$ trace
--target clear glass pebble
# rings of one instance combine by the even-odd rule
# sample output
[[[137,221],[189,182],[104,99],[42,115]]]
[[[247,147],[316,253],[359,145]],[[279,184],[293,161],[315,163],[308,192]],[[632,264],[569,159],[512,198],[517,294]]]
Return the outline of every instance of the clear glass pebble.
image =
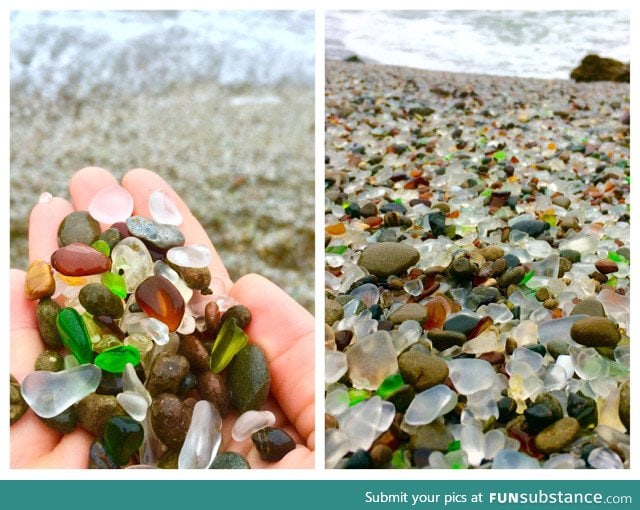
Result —
[[[205,400],[200,400],[195,404],[191,421],[184,443],[179,453],[178,464],[178,469],[208,469],[213,462],[220,446],[222,437],[221,436],[222,419],[219,413],[213,404]]]
[[[146,417],[149,404],[140,394],[128,391],[124,391],[116,395],[117,400],[125,411],[135,420],[142,423]]]
[[[591,451],[587,460],[590,466],[596,469],[623,469],[624,465],[619,456],[609,448],[599,447]]]
[[[389,413],[388,407],[394,405],[389,402],[383,402],[379,396],[375,396],[351,407],[338,417],[339,427],[348,437],[348,447],[349,451],[356,451],[360,449],[368,450],[376,438],[391,425],[395,412]],[[383,413],[383,404],[387,404],[385,407],[388,409]]]
[[[539,469],[540,465],[537,460],[521,452],[511,450],[503,449],[495,455],[492,466],[493,469]]]
[[[337,429],[330,429],[325,431],[325,469],[333,469],[344,456],[349,453],[349,436],[344,431]]]
[[[444,385],[440,384],[417,394],[407,409],[404,419],[407,424],[412,426],[416,426],[428,424],[452,410],[456,406],[458,399],[456,393]]]
[[[331,351],[327,350],[325,353],[325,384],[331,384],[336,382],[341,379],[343,375],[347,372],[348,367],[347,356],[345,353],[338,351]]]
[[[373,305],[378,303],[380,296],[380,291],[377,286],[371,283],[366,283],[354,289],[350,292],[350,295],[364,303],[365,307],[369,308]]]
[[[447,362],[449,369],[449,376],[457,391],[462,394],[467,395],[489,388],[495,383],[496,375],[492,366],[487,361],[479,359],[455,359]]]
[[[149,210],[152,218],[157,222],[163,224],[167,224],[177,226],[183,222],[183,217],[175,203],[163,189],[152,192],[149,198]]]
[[[543,465],[543,469],[581,469],[585,467],[585,463],[583,459],[578,459],[568,453],[563,454],[552,455]]]
[[[487,420],[493,417],[497,418],[499,414],[496,397],[493,393],[493,388],[486,390],[482,390],[469,395],[467,395],[467,409],[472,412],[474,417],[481,420]]]
[[[418,279],[410,280],[404,283],[403,287],[405,291],[409,294],[413,296],[419,296],[423,291],[423,285],[422,280]]]
[[[327,393],[325,400],[325,412],[334,416],[338,416],[348,409],[350,400],[347,389],[342,384]]]
[[[505,448],[505,436],[503,432],[499,429],[492,429],[485,434],[485,459],[492,460],[498,452]]]
[[[538,338],[540,343],[546,346],[551,340],[558,340],[566,342],[572,345],[575,344],[570,335],[570,331],[573,324],[579,320],[588,316],[581,314],[579,315],[571,316],[558,319],[550,320],[541,323],[538,328]]]
[[[236,441],[241,442],[250,438],[253,433],[265,427],[272,426],[276,420],[274,414],[269,411],[261,411],[249,410],[239,416],[234,425],[231,432],[232,438]]]
[[[387,331],[377,331],[372,334],[359,340],[350,346],[347,352],[349,375],[354,388],[375,390],[385,378],[397,372],[398,368],[396,353],[391,336]]]
[[[148,336],[159,346],[166,345],[169,341],[169,330],[166,324],[154,318],[143,318],[137,323],[142,330],[142,332]]]
[[[123,222],[130,217],[133,211],[133,199],[130,193],[120,185],[116,184],[102,189],[95,194],[88,205],[88,213],[96,220],[105,224],[112,224],[118,222]]]
[[[422,334],[423,329],[417,321],[413,320],[408,320],[399,325],[397,331],[400,332],[404,336],[406,340],[409,345],[417,342]]]
[[[86,364],[56,372],[36,371],[26,376],[21,385],[22,396],[32,410],[42,418],[53,418],[83,398],[96,390],[101,380],[102,372],[98,367],[92,364]]]
[[[192,244],[187,246],[177,247],[172,248],[167,251],[166,258],[172,263],[178,266],[188,268],[202,268],[207,266],[211,260],[211,251],[207,246],[196,244]]]
[[[570,349],[571,361],[576,373],[583,379],[589,380],[608,376],[609,372],[609,365],[606,360],[597,352],[595,348],[584,348],[571,345]]]
[[[113,249],[111,253],[112,265],[111,272],[121,275],[124,279],[127,293],[133,293],[142,282],[149,276],[153,275],[153,262],[148,250],[142,241],[137,238],[132,236],[124,239],[117,244]]]
[[[473,425],[461,425],[459,438],[461,447],[466,453],[469,464],[476,467],[480,465],[485,458],[486,448],[486,443],[484,434],[479,428]]]

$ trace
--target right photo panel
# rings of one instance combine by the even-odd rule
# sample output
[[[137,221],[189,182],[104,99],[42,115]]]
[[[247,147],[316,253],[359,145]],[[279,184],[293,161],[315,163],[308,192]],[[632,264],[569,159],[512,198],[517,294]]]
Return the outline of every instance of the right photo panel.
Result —
[[[630,20],[628,11],[330,11],[326,11],[325,156],[325,468],[548,469],[628,469],[630,465]]]

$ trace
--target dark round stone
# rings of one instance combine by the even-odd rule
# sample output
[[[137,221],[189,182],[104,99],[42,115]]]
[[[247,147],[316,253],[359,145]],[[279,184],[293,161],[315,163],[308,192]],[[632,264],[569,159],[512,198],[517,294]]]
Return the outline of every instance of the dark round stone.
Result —
[[[227,385],[230,391],[233,406],[241,413],[251,410],[257,410],[261,409],[269,393],[271,378],[266,356],[260,348],[254,344],[248,344],[234,357],[227,367]]]
[[[156,357],[151,368],[147,384],[147,389],[153,398],[162,393],[176,393],[182,381],[189,371],[190,367],[187,358],[181,355],[162,352]]]
[[[45,345],[54,349],[64,347],[56,325],[57,316],[62,307],[56,302],[49,298],[45,298],[40,300],[36,308],[36,317],[39,331]]]
[[[222,452],[217,455],[214,460],[209,469],[251,469],[250,465],[245,457],[238,453],[234,452]]]
[[[97,437],[102,437],[107,423],[113,416],[126,415],[126,413],[117,400],[115,396],[109,395],[100,395],[93,393],[76,403],[76,410],[78,421],[83,428]]]
[[[63,247],[73,243],[81,243],[86,245],[90,245],[100,237],[101,231],[99,222],[92,218],[88,212],[84,211],[75,211],[66,216],[59,226],[57,235],[59,247]]]
[[[58,372],[64,369],[64,361],[61,355],[55,351],[51,350],[46,350],[39,354],[35,362],[34,367],[36,371],[43,371]]]
[[[366,469],[371,468],[372,464],[371,457],[369,453],[363,449],[359,449],[350,456],[345,466],[346,469]]]
[[[183,397],[196,386],[196,377],[193,373],[189,372],[184,378],[179,387],[177,393],[179,396]]]
[[[22,397],[20,385],[16,379],[11,374],[10,379],[10,425],[12,425],[18,421],[26,412],[30,408]]]
[[[271,427],[266,427],[253,433],[251,437],[254,444],[262,460],[269,462],[276,462],[282,459],[286,454],[295,449],[296,446],[294,440],[282,429]]]
[[[106,395],[111,395],[115,396],[123,391],[123,384],[122,375],[109,372],[102,370],[102,374],[100,384],[96,390],[95,394]]]
[[[190,368],[196,375],[206,371],[210,371],[209,360],[210,356],[209,353],[202,342],[196,337],[192,335],[189,335],[182,338],[176,353],[183,356],[188,360]]]
[[[171,449],[179,451],[183,444],[191,421],[192,408],[187,405],[174,395],[163,393],[154,399],[149,409],[149,415],[154,432],[161,442]]]
[[[233,318],[236,320],[236,324],[242,329],[244,329],[250,324],[251,320],[251,312],[246,306],[242,305],[234,305],[227,310],[222,316],[221,321],[223,324],[228,318]]]
[[[514,416],[516,411],[517,406],[515,400],[509,397],[504,397],[497,401],[497,404],[499,412],[498,423],[506,423],[510,421]]]
[[[121,298],[114,294],[106,287],[100,283],[93,283],[85,285],[80,291],[79,296],[80,302],[83,306],[91,315],[98,316],[107,316],[116,319],[122,317],[124,310],[123,302]]]
[[[221,416],[224,417],[228,414],[231,408],[231,398],[229,390],[222,375],[213,372],[209,370],[198,375],[196,384],[198,392],[201,398],[214,404]]]
[[[122,239],[121,235],[118,229],[111,227],[103,232],[99,237],[99,239],[105,241],[111,250],[119,243]]]
[[[571,417],[576,418],[583,428],[587,428],[590,426],[597,425],[598,421],[598,416],[597,405],[594,399],[586,396],[580,392],[575,393],[569,393],[567,400],[567,414]]]
[[[525,410],[524,413],[528,430],[533,433],[537,433],[553,423],[556,419],[551,409],[545,405],[541,404],[537,404]]]

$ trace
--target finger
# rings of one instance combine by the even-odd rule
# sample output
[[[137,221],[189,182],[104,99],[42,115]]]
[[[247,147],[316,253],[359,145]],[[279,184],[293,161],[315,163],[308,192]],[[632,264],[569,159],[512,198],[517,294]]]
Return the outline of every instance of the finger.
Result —
[[[60,440],[61,434],[48,427],[34,414],[32,410],[28,410],[15,424],[10,427],[10,463],[12,468],[29,467],[34,467],[33,464],[42,457],[52,452]]]
[[[97,167],[86,167],[76,172],[71,179],[69,186],[69,190],[74,209],[80,211],[86,211],[92,199],[98,191],[118,183],[115,177],[105,169]]]
[[[88,469],[90,445],[95,438],[92,434],[79,427],[73,433],[64,435],[53,451],[43,459],[41,465],[36,467],[52,468],[75,469]]]
[[[230,295],[249,308],[253,317],[246,331],[251,341],[263,349],[269,364],[272,379],[271,392],[289,420],[308,443],[314,428],[314,317],[274,284],[259,275],[252,274],[243,277],[231,288]]]
[[[152,192],[162,190],[174,201],[184,220],[179,227],[185,238],[187,244],[201,244],[211,248],[212,258],[209,266],[212,276],[219,278],[225,282],[225,288],[228,289],[231,285],[227,270],[212,244],[206,232],[195,217],[191,213],[188,207],[176,192],[159,176],[150,170],[142,169],[135,169],[128,172],[122,179],[122,185],[130,192],[134,199],[134,214],[150,218],[149,205],[149,198]]]
[[[12,269],[10,275],[10,371],[20,383],[27,374],[34,370],[34,364],[37,357],[44,349],[44,345],[40,337],[36,320],[36,302],[25,299],[24,286],[25,272],[18,270]]]
[[[31,262],[40,259],[49,261],[52,253],[58,249],[57,232],[59,226],[63,219],[73,211],[73,206],[67,201],[58,197],[54,197],[50,199],[36,204],[30,213],[28,234],[29,246],[29,258]]]

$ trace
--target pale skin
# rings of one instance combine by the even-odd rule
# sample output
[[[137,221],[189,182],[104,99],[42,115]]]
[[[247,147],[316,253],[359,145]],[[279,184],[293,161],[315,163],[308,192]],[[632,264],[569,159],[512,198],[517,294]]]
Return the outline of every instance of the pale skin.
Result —
[[[123,177],[121,185],[130,192],[134,200],[134,214],[149,217],[148,198],[153,191],[164,190],[176,203],[185,220],[180,227],[188,244],[196,243],[209,246],[213,254],[210,266],[211,274],[224,281],[228,294],[252,310],[252,321],[246,331],[251,341],[263,349],[268,360],[272,378],[271,395],[265,407],[276,415],[276,426],[284,428],[297,443],[297,447],[276,464],[262,461],[250,440],[238,444],[231,437],[231,429],[238,413],[233,413],[223,420],[223,439],[221,451],[234,451],[245,455],[252,468],[312,468],[314,447],[314,381],[313,348],[314,321],[311,315],[277,286],[259,275],[250,274],[233,283],[205,231],[182,200],[160,176],[146,169],[133,169]],[[10,428],[11,468],[87,468],[89,447],[95,437],[78,426],[73,433],[62,435],[45,426],[32,411],[28,410],[22,418]],[[71,202],[55,197],[34,207],[29,220],[29,261],[40,259],[49,260],[51,253],[57,249],[57,228],[66,215],[75,210],[86,210],[91,199],[99,190],[118,182],[107,170],[92,167],[79,170],[71,180],[69,187]],[[35,313],[36,301],[26,300],[24,293],[24,271],[11,269],[11,316],[10,353],[11,373],[21,382],[33,369],[35,360],[45,347],[38,332]]]

